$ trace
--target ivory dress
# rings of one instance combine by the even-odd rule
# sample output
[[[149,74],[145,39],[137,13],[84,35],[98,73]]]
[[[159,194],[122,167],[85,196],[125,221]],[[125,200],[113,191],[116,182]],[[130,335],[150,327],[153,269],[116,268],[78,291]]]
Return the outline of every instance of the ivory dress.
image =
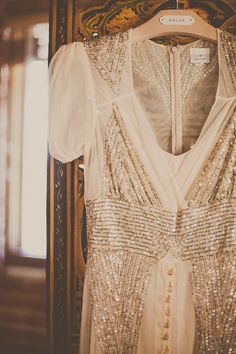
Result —
[[[61,47],[52,58],[50,69],[49,153],[64,164],[84,154],[85,174],[85,203],[87,212],[88,250],[85,278],[81,330],[80,354],[149,354],[236,353],[235,281],[236,185],[236,135],[235,131],[236,113],[236,36],[217,29],[218,41],[214,43],[199,39],[189,44],[175,46],[158,44],[149,39],[135,44],[132,40],[132,28],[122,33],[103,36],[90,41],[70,43]]]

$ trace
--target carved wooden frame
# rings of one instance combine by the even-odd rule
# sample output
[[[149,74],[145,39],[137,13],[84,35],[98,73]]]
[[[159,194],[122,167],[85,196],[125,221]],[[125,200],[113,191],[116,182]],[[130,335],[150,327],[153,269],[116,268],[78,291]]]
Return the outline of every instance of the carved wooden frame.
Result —
[[[83,277],[85,265],[83,261],[81,239],[77,236],[81,234],[83,210],[83,191],[80,189],[83,184],[83,174],[79,166],[83,159],[78,159],[70,163],[64,164],[48,155],[47,198],[47,232],[48,236],[47,241],[47,294],[48,312],[47,321],[48,343],[48,352],[51,354],[77,353],[79,344],[80,318],[81,314],[82,300]],[[60,46],[73,41],[73,17],[74,1],[58,0],[52,0],[50,4],[50,31],[49,60]]]

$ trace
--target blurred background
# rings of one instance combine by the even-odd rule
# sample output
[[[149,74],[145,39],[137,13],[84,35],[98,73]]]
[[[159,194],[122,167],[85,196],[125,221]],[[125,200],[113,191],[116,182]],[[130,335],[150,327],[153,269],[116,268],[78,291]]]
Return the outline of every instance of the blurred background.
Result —
[[[46,280],[45,262],[46,254],[46,198],[47,154],[47,132],[48,86],[47,69],[49,28],[48,19],[48,1],[44,0],[37,1],[27,0],[0,0],[0,7],[0,354],[41,354],[46,353]]]

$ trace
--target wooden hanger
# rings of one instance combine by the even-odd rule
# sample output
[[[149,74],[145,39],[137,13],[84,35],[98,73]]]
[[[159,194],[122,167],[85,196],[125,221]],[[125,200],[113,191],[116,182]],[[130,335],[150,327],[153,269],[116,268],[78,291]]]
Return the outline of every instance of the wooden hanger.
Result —
[[[192,10],[190,9],[183,10],[178,8],[178,0],[177,1],[177,9],[167,10],[162,10],[149,20],[136,28],[132,29],[132,41],[137,42],[147,39],[158,37],[174,35],[181,35],[188,36],[205,39],[213,42],[217,42],[217,29],[206,22]],[[165,23],[170,15],[173,22],[174,17],[179,23],[182,16],[185,16],[185,21],[190,23],[186,25],[178,24],[165,24]]]

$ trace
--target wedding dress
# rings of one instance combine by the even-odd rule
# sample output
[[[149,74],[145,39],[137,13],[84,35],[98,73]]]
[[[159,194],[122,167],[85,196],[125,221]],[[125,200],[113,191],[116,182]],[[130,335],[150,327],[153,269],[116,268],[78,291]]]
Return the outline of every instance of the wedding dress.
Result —
[[[107,35],[83,42],[75,42],[62,46],[52,58],[49,69],[50,73],[49,153],[64,164],[84,154],[85,202],[87,215],[88,249],[84,288],[81,329],[80,354],[149,354],[236,353],[235,281],[236,185],[236,36],[218,29],[218,40],[215,44],[199,38],[191,43],[176,46],[159,44],[148,39],[137,43],[132,42],[132,28],[122,33]]]

